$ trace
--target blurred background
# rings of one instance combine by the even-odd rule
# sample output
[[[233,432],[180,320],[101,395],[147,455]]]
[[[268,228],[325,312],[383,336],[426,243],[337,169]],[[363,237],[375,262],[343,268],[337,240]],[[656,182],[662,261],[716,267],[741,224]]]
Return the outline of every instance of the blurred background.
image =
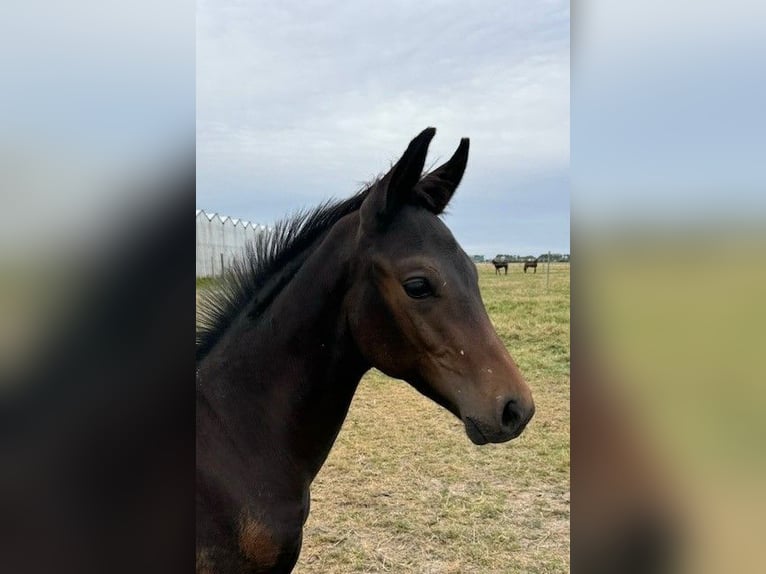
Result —
[[[764,377],[766,269],[764,265],[766,190],[764,109],[766,49],[760,27],[765,11],[762,3],[739,0],[732,2],[644,2],[636,4],[584,1],[572,6],[572,231],[573,235],[572,520],[572,566],[574,571],[754,572],[763,570],[764,454],[766,392]]]
[[[3,204],[0,237],[0,292],[4,319],[0,328],[0,357],[5,373],[24,358],[25,343],[47,329],[60,302],[79,290],[72,283],[89,280],[88,269],[97,259],[108,260],[115,246],[139,237],[142,226],[151,227],[152,214],[171,194],[156,192],[183,169],[193,169],[195,100],[194,93],[194,5],[178,0],[124,4],[78,0],[65,6],[42,0],[4,3],[0,20],[0,73],[3,79],[3,104],[0,108],[0,189]]]
[[[80,0],[65,3],[10,0],[0,8],[0,75],[3,85],[0,112],[0,195],[3,204],[0,236],[0,570],[6,572],[167,572],[192,565],[194,428],[193,378],[194,282],[191,214],[194,204],[195,53],[195,3],[175,1],[117,3]]]

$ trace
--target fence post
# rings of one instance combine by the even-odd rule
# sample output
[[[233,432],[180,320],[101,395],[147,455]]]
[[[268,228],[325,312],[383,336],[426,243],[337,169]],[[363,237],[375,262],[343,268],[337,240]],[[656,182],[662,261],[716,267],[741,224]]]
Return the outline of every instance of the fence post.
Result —
[[[551,253],[549,250],[547,258],[547,264],[546,285],[546,292],[549,288],[549,284],[550,268]]]
[[[221,270],[221,278],[223,279],[225,274],[224,265],[224,257],[223,253],[220,254]]]

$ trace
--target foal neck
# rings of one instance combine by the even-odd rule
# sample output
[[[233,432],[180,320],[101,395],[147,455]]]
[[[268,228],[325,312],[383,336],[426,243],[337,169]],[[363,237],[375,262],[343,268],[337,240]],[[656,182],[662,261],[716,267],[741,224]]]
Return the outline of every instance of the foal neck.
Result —
[[[343,308],[359,215],[352,214],[339,221],[317,245],[298,271],[261,315],[254,319],[242,314],[219,344],[200,365],[198,383],[202,388],[208,408],[215,413],[215,423],[227,427],[221,433],[232,449],[241,455],[252,474],[263,475],[264,464],[288,466],[296,486],[307,487],[324,462],[344,420],[359,380],[369,366],[362,358],[349,334]]]

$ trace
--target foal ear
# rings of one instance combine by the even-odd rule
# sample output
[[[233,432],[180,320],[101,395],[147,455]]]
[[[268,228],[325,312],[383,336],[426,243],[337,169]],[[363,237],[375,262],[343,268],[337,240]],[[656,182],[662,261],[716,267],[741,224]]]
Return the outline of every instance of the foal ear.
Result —
[[[431,211],[437,215],[441,213],[449,202],[462,179],[467,163],[469,147],[469,138],[462,138],[459,146],[454,154],[448,161],[425,176],[416,187],[416,192],[424,205]]]
[[[376,227],[385,226],[391,219],[402,205],[409,203],[414,189],[420,180],[425,162],[429,144],[435,134],[436,129],[430,126],[412,140],[402,156],[386,175],[384,175],[365,200],[361,208],[362,225]]]

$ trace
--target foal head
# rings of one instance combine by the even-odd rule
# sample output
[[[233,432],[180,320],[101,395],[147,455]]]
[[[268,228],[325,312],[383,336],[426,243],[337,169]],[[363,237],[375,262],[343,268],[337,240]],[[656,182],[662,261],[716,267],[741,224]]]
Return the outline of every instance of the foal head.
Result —
[[[359,225],[352,267],[352,279],[346,302],[348,321],[352,336],[365,359],[386,374],[406,381],[460,418],[470,439],[477,444],[507,441],[519,435],[534,414],[534,405],[530,391],[520,372],[493,328],[481,299],[476,267],[438,216],[445,208],[461,180],[467,162],[469,141],[463,138],[453,158],[423,177],[422,172],[429,143],[436,131],[429,127],[412,141],[402,157],[370,191],[360,208]]]

